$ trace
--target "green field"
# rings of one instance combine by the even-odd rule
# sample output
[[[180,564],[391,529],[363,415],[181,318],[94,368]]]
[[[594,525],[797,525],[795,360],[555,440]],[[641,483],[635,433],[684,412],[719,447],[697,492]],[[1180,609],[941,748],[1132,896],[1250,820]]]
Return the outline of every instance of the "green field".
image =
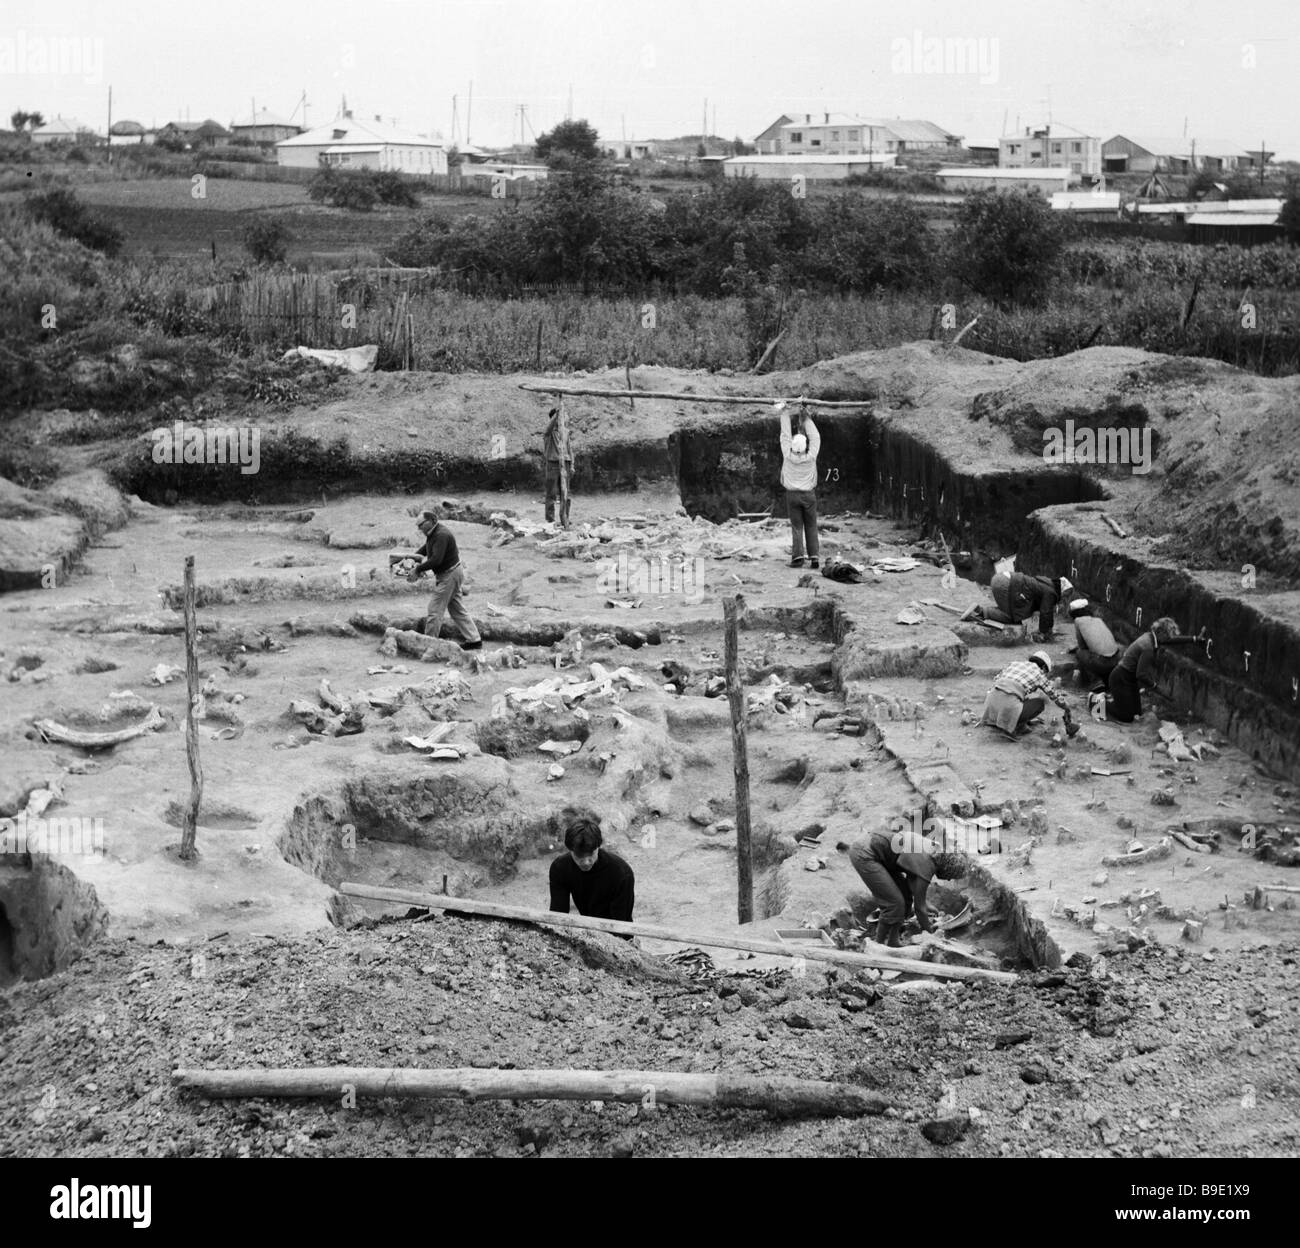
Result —
[[[241,239],[251,217],[268,214],[284,220],[291,234],[288,260],[299,267],[330,267],[381,262],[385,248],[417,219],[431,214],[452,216],[499,211],[504,201],[478,196],[427,194],[418,209],[381,208],[369,213],[356,213],[311,203],[303,184],[208,177],[203,187],[204,198],[194,198],[189,177],[92,182],[76,186],[79,197],[126,232],[125,255],[164,258],[210,257],[214,246],[219,260],[247,257]]]

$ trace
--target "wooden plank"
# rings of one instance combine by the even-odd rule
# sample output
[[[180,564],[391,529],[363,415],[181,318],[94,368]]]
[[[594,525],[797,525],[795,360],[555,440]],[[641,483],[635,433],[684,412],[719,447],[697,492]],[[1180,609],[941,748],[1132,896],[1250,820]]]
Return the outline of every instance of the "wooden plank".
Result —
[[[536,923],[543,925],[645,937],[679,944],[736,949],[785,957],[799,957],[857,967],[904,971],[955,979],[988,979],[997,982],[1015,982],[1016,974],[927,962],[921,969],[912,961],[882,953],[812,948],[794,951],[778,942],[737,936],[709,935],[642,923],[603,919],[398,889],[344,882],[337,890],[344,895],[446,911]]]
[[[661,1104],[763,1110],[780,1117],[880,1115],[889,1107],[882,1098],[857,1086],[780,1076],[626,1070],[535,1069],[321,1067],[298,1069],[175,1070],[172,1076],[174,1086],[208,1097],[303,1097],[342,1098],[349,1090],[357,1096],[440,1098],[464,1100],[559,1100],[635,1102],[649,1108]]]

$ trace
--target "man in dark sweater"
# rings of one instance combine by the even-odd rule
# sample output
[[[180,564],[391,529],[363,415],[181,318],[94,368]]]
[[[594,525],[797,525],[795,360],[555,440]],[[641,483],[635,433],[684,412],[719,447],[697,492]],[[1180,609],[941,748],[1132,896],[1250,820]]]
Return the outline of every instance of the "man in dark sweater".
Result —
[[[594,817],[581,816],[569,822],[564,837],[567,852],[552,860],[549,873],[550,911],[569,913],[571,900],[580,914],[588,917],[632,921],[634,900],[634,871],[621,857],[601,847],[603,839],[599,823]]]
[[[1159,618],[1127,648],[1108,678],[1108,692],[1105,696],[1106,718],[1129,724],[1142,715],[1141,688],[1155,686],[1157,661],[1160,650],[1167,647],[1193,644],[1204,645],[1204,638],[1183,635],[1176,621],[1170,617]],[[1104,695],[1099,688],[1090,697],[1089,702]]]
[[[474,621],[465,606],[462,592],[463,572],[455,537],[442,522],[437,511],[425,510],[420,515],[417,526],[426,539],[421,551],[421,560],[406,578],[414,583],[427,571],[435,575],[435,588],[427,606],[424,632],[427,637],[437,638],[445,613],[449,615],[463,637],[462,649],[481,649],[482,642]]]
[[[1047,640],[1052,636],[1057,606],[1073,587],[1066,577],[1050,578],[1013,572],[995,574],[989,588],[996,604],[994,608],[973,607],[962,619],[973,616],[1006,625],[1023,623],[1036,613],[1038,617],[1038,640]]]

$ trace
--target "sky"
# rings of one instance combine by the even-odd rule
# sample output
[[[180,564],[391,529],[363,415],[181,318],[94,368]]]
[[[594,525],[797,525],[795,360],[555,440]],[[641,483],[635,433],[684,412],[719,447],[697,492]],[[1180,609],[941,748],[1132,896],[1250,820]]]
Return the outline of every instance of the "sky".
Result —
[[[1300,0],[363,0],[180,0],[4,0],[0,21],[0,118],[22,108],[106,128],[110,85],[113,117],[152,124],[185,117],[229,123],[258,105],[288,116],[317,125],[334,119],[344,97],[357,118],[378,116],[421,133],[487,146],[533,138],[569,115],[590,121],[606,138],[663,138],[702,131],[707,109],[708,132],[750,140],[782,113],[839,112],[929,119],[975,145],[1047,119],[1106,139],[1120,133],[1223,140],[1300,159]]]

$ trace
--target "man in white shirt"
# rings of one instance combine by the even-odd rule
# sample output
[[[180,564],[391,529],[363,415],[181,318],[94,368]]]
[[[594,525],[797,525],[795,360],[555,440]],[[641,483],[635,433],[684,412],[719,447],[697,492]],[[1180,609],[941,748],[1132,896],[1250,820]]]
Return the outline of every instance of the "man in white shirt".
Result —
[[[820,446],[820,434],[802,402],[792,428],[790,413],[783,402],[777,405],[781,422],[780,442],[783,458],[781,482],[786,491],[788,511],[792,533],[792,555],[789,567],[801,568],[805,562],[805,548],[812,568],[818,568],[820,551],[816,507],[817,457]]]

